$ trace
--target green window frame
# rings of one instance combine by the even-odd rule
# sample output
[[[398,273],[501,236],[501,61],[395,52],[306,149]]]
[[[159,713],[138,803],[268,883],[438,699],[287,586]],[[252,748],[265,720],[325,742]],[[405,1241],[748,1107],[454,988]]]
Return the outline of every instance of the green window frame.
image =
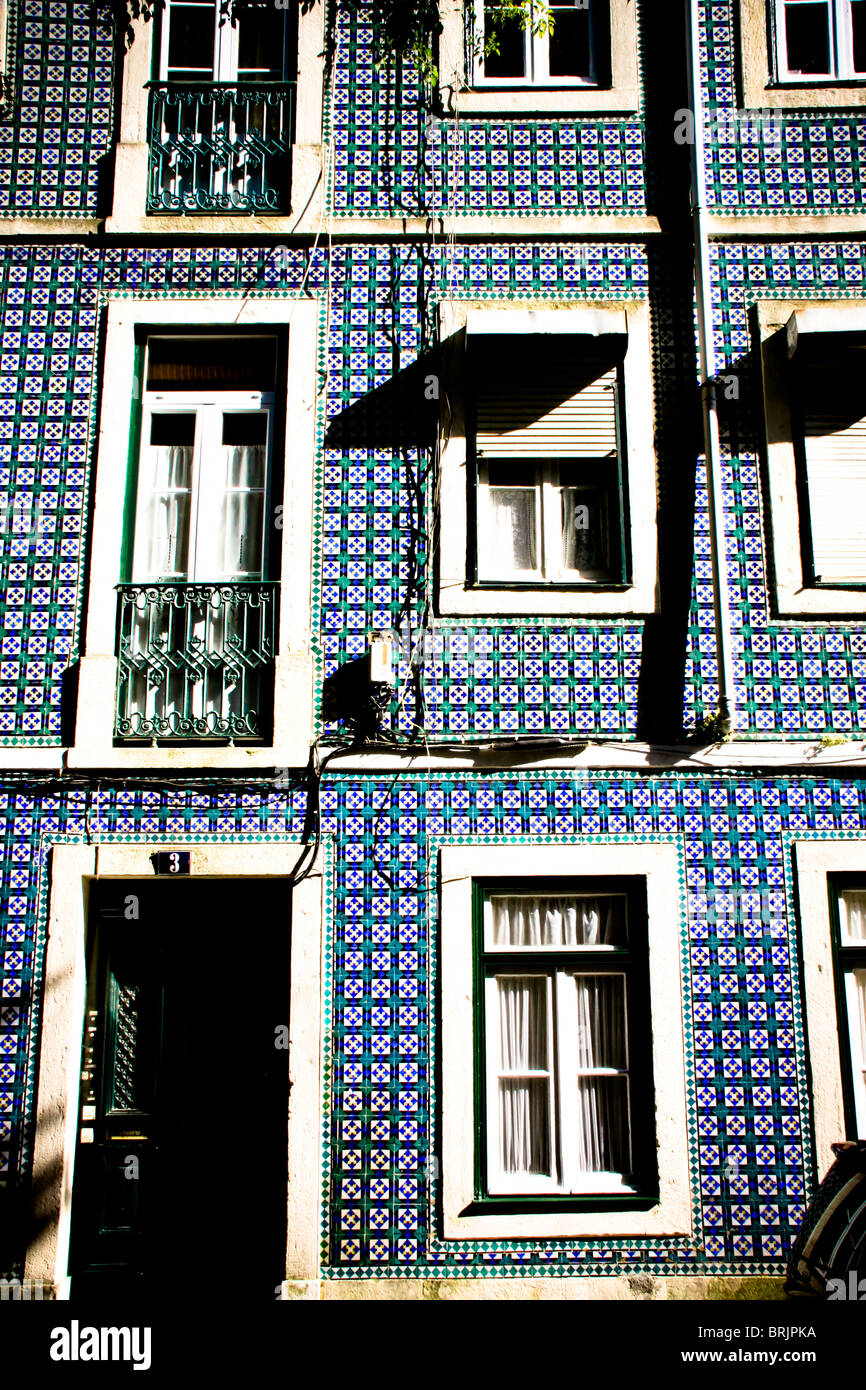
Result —
[[[473,879],[474,1136],[475,1200],[468,1214],[625,1210],[648,1210],[659,1201],[649,991],[646,886],[643,878],[545,879],[527,887],[527,879]],[[490,985],[517,976],[546,999],[549,1016],[546,1028],[551,1064],[544,1079],[535,1068],[527,1087],[547,1086],[548,1173],[515,1173],[513,1183],[504,1182],[496,1153],[501,1141],[501,1091],[513,1085],[510,1077],[494,1076],[502,1061],[502,1022],[495,1015],[496,997]],[[622,931],[617,944],[509,946],[491,941],[491,910],[496,899],[601,900],[616,904]],[[617,1067],[607,1068],[608,1076],[586,1073],[586,1041],[574,1030],[579,1011],[572,1008],[573,986],[581,977],[609,981],[612,991],[624,1001],[625,1047]],[[624,1109],[630,1155],[628,1171],[618,1183],[608,1174],[584,1172],[579,1156],[587,1151],[581,1104],[569,1082],[577,1078],[577,1094],[596,1096],[621,1086],[627,1093]],[[499,1098],[492,1091],[498,1080]]]

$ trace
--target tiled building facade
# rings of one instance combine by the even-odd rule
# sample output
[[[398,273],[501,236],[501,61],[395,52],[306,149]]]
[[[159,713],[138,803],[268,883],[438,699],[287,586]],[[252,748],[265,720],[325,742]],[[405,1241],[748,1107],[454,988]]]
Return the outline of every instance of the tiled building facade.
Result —
[[[285,1004],[290,1042],[285,1290],[338,1297],[343,1281],[374,1280],[377,1298],[433,1280],[592,1279],[595,1296],[648,1285],[712,1296],[719,1280],[775,1279],[836,1140],[857,1134],[855,1029],[841,1001],[862,963],[832,904],[866,877],[866,581],[823,583],[801,560],[804,509],[772,417],[770,341],[795,315],[801,339],[866,331],[863,94],[857,78],[773,82],[786,6],[746,0],[696,2],[695,62],[701,85],[711,350],[718,387],[720,506],[713,507],[701,430],[689,172],[686,6],[664,33],[646,0],[594,6],[595,43],[611,45],[607,83],[518,90],[474,80],[453,4],[444,5],[439,94],[432,99],[410,71],[376,67],[364,14],[340,19],[331,73],[323,75],[321,6],[298,19],[292,175],[271,207],[153,207],[157,145],[179,148],[154,124],[160,29],[138,23],[122,78],[111,38],[72,0],[11,0],[6,30],[10,104],[0,126],[2,240],[0,760],[5,847],[0,925],[0,1172],[12,1215],[4,1272],[75,1293],[84,1205],[76,1176],[93,1122],[79,1077],[100,879],[123,890],[153,874],[152,853],[190,852],[190,878],[252,879],[244,922],[188,925],[211,970],[227,1047],[236,991],[255,1000],[272,938],[257,908],[263,876],[292,892]],[[261,680],[274,683],[272,736],[127,738],[117,720],[116,586],[134,579],[120,553],[144,385],[137,355],[147,335],[179,338],[185,333],[276,337],[275,439],[285,453],[266,521],[280,598],[271,645],[258,633]],[[654,1174],[634,1200],[599,1189],[490,1190],[482,1019],[486,967],[470,893],[602,891],[640,892],[648,1054],[642,1141]],[[485,588],[472,570],[473,500],[453,453],[465,361],[449,364],[447,342],[497,312],[519,315],[497,330],[537,344],[529,312],[571,316],[560,337],[626,338],[649,409],[628,417],[622,583]],[[379,714],[359,710],[351,689],[322,712],[331,677],[392,631],[393,685]],[[722,688],[733,720],[729,741],[709,731]],[[305,841],[319,849],[311,874],[292,886]]]

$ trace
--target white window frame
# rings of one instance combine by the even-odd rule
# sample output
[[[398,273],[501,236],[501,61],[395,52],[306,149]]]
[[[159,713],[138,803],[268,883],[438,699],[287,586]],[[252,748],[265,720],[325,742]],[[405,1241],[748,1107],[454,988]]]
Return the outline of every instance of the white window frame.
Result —
[[[866,947],[865,941],[848,938],[842,935],[842,914],[839,910],[838,966],[842,977],[841,983],[845,998],[852,1089],[854,1098],[856,1137],[866,1142],[866,1034],[863,1027],[858,996],[859,988],[866,990],[866,966],[852,964],[845,953]],[[837,899],[841,899],[845,891],[845,885],[838,888]],[[866,888],[866,876],[864,876],[864,888]]]
[[[109,299],[99,428],[85,643],[81,659],[75,743],[68,753],[70,767],[143,768],[284,768],[305,764],[313,734],[313,639],[311,624],[313,478],[316,452],[318,301],[279,298],[183,300],[117,298]],[[274,723],[272,744],[238,749],[200,745],[194,748],[113,746],[117,674],[116,641],[117,603],[127,477],[140,383],[136,382],[136,334],[178,330],[191,337],[201,333],[203,322],[216,333],[245,328],[288,328],[288,362],[285,407],[285,437],[277,442],[282,458],[283,491],[281,499],[272,495],[273,506],[280,506],[282,526],[270,539],[281,547],[279,628],[274,675]]]
[[[172,9],[175,4],[195,4],[197,8],[213,8],[214,17],[213,62],[210,74],[203,73],[199,81],[234,82],[240,81],[255,83],[256,78],[238,78],[239,38],[239,23],[232,24],[227,18],[221,23],[220,0],[166,0],[166,8],[159,14],[160,37],[159,74],[161,82],[168,80],[168,50]],[[287,19],[288,11],[284,9],[283,62],[283,78],[285,78],[287,58]],[[284,80],[263,78],[262,80]]]
[[[828,74],[803,74],[789,69],[787,58],[786,33],[786,11],[788,7],[810,3],[817,3],[818,0],[775,0],[775,23],[777,72],[779,82],[803,84],[866,80],[866,72],[856,72],[853,67],[853,46],[851,0],[820,0],[826,6],[828,18],[828,41],[831,70]]]
[[[798,471],[796,431],[792,416],[787,351],[787,328],[793,316],[799,333],[866,332],[866,300],[835,301],[759,300],[755,306],[762,370],[772,546],[778,612],[784,616],[856,615],[866,613],[866,590],[808,585],[802,560],[801,516],[798,501]]]
[[[220,393],[211,389],[192,392],[144,390],[132,568],[132,582],[147,582],[170,579],[192,582],[239,582],[266,579],[271,535],[265,519],[273,486],[274,392],[228,390]],[[220,416],[226,413],[261,413],[267,416],[267,434],[261,545],[262,566],[256,571],[220,573],[206,561],[206,544],[200,544],[200,537],[212,534],[217,520],[213,509],[221,494],[210,486],[208,460],[214,458],[219,447],[217,436]],[[149,572],[141,562],[143,548],[147,538],[145,523],[147,498],[146,471],[142,466],[152,418],[168,414],[195,415],[196,424],[190,482],[189,555],[186,570],[157,575]]]
[[[780,108],[797,109],[855,108],[866,104],[866,74],[856,74],[851,77],[810,75],[784,75],[787,70],[778,63],[783,40],[777,37],[784,34],[777,11],[783,0],[739,0],[740,65],[744,106],[748,109]],[[830,0],[835,4],[844,0]]]
[[[441,1142],[444,1233],[445,1239],[500,1239],[658,1235],[691,1238],[694,1218],[689,1179],[685,1065],[680,968],[679,854],[674,844],[580,845],[485,845],[444,847],[440,853],[440,946],[442,1090]],[[648,965],[657,1152],[659,1171],[659,1201],[646,1211],[584,1210],[489,1215],[474,1208],[475,1138],[474,1068],[466,1061],[475,1054],[472,904],[474,879],[527,879],[527,890],[541,880],[632,876],[645,878],[647,895]]]
[[[816,1159],[820,1178],[836,1160],[831,1146],[845,1139],[846,1129],[839,1037],[841,1030],[848,1027],[848,1019],[838,1017],[833,942],[836,926],[831,909],[828,879],[831,875],[861,873],[866,877],[866,839],[794,840],[792,844],[802,945],[801,967],[804,987]]]
[[[444,615],[629,615],[656,612],[658,601],[657,503],[649,307],[646,300],[614,304],[565,303],[559,308],[493,309],[488,302],[445,300],[440,306],[440,327],[445,350],[440,429],[441,503],[439,588],[439,611]],[[618,334],[628,338],[622,371],[625,426],[625,449],[621,464],[628,515],[623,521],[623,531],[631,558],[631,578],[624,586],[616,579],[592,582],[588,588],[568,589],[547,582],[490,588],[474,582],[468,562],[469,519],[467,471],[472,464],[465,397],[467,333],[478,331],[527,337],[533,334]]]
[[[596,45],[599,38],[594,31],[594,0],[584,0],[583,11],[589,13],[591,62],[591,72],[588,78],[551,76],[549,72],[549,32],[534,33],[528,28],[524,29],[525,74],[521,77],[497,77],[487,75],[485,68],[484,41],[484,20],[485,0],[474,0],[474,27],[476,51],[474,62],[474,84],[477,88],[488,87],[589,87],[594,88],[598,86],[596,75],[598,64]],[[556,6],[557,0],[550,0],[548,8]]]
[[[466,56],[466,6],[476,6],[476,0],[440,0],[439,78],[440,94],[445,109],[458,115],[496,115],[530,113],[630,112],[639,109],[639,97],[637,7],[633,0],[608,0],[610,15],[610,87],[557,78],[532,81],[525,79],[489,79],[480,75],[480,64]]]

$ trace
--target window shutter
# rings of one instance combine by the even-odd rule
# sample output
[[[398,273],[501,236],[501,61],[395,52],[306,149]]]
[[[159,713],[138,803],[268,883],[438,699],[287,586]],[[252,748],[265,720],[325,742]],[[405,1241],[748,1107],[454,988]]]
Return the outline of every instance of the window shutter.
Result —
[[[866,370],[866,348],[828,342],[829,335],[821,335],[820,353],[813,349],[803,361],[801,373],[806,477],[808,490],[814,577],[825,582],[853,582],[866,580],[866,414],[858,415],[863,408],[863,374]]]
[[[540,340],[527,347],[526,339],[499,341],[488,338],[474,349],[479,358],[476,433],[476,449],[481,458],[534,458],[617,459],[617,367],[610,351],[601,356],[595,344],[593,354],[570,350],[566,340],[560,338],[553,352]]]

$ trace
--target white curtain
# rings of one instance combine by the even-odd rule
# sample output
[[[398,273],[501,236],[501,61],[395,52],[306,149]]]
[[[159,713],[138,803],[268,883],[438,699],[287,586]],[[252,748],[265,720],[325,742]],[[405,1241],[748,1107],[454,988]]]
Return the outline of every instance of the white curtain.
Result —
[[[603,525],[600,493],[564,486],[561,490],[562,504],[562,562],[565,569],[589,575],[596,574],[605,567],[605,540],[602,529]]]
[[[220,524],[214,547],[215,576],[260,578],[262,573],[262,549],[266,448],[263,444],[224,446],[224,476]]]
[[[499,1112],[500,1162],[503,1173],[550,1174],[549,1080],[547,1076],[526,1077],[527,1072],[546,1072],[548,1067],[547,977],[498,978],[500,1054],[502,1072],[524,1074],[499,1076]]]
[[[146,493],[148,498],[143,541],[143,553],[136,556],[136,571],[141,577],[154,578],[185,577],[188,565],[190,492],[193,449],[190,445],[150,446],[147,457],[151,472]]]
[[[539,896],[495,896],[490,899],[493,946],[592,946],[625,944],[625,933],[622,912],[622,899],[614,897],[557,897]]]
[[[595,1076],[585,1074],[599,1068],[625,1069],[626,1058],[624,980],[617,976],[575,976],[578,1026],[578,1125],[577,1142],[579,1171],[625,1173],[629,1168],[628,1149],[627,1085],[625,1076]]]
[[[851,942],[866,942],[866,890],[844,890],[840,897],[840,914],[843,940]]]
[[[485,573],[506,575],[517,572],[537,570],[536,517],[537,493],[535,488],[491,488],[487,489],[488,527],[483,538],[487,549]]]

